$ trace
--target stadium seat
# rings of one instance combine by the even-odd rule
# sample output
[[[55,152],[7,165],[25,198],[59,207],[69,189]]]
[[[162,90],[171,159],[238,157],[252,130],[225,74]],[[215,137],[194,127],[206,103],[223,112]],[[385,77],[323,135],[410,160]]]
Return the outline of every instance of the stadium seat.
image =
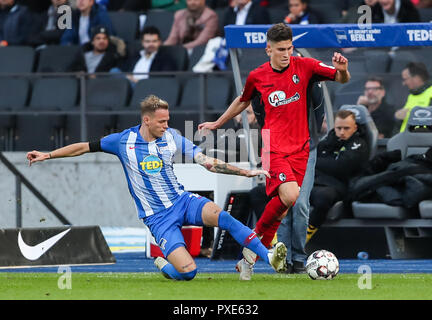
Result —
[[[20,109],[26,105],[28,100],[30,89],[30,85],[28,79],[22,78],[0,77],[0,109],[4,111],[8,111],[16,109]]]
[[[420,59],[418,57],[415,53],[416,50],[412,51],[413,50],[407,51],[409,50],[397,50],[392,57],[389,72],[393,74],[398,74],[400,75],[402,71],[406,66],[409,62],[416,62]]]
[[[207,109],[209,108],[213,110],[224,111],[226,110],[230,102],[232,94],[232,83],[230,77],[219,76],[215,76],[209,75],[207,78],[207,92],[206,97],[207,101]]]
[[[418,9],[420,16],[420,21],[423,22],[431,22],[432,20],[432,8],[420,8]]]
[[[101,109],[114,109],[121,108],[127,105],[130,95],[130,85],[128,80],[124,78],[110,77],[90,79],[86,81],[86,102],[88,110]]]
[[[86,66],[84,56],[82,50],[80,46],[71,46],[51,45],[53,46],[48,46],[39,52],[39,60],[37,70],[37,72],[69,72],[86,71]]]
[[[23,109],[27,103],[30,90],[30,86],[29,81],[25,78],[20,78],[0,77],[0,111],[13,111]],[[5,151],[12,151],[13,149],[14,132],[16,127],[16,115],[0,115],[0,150]]]
[[[269,7],[268,10],[270,16],[270,20],[272,24],[283,22],[286,16],[287,16],[287,12],[283,10],[282,11],[280,7]]]
[[[421,217],[424,218],[431,219],[432,217],[432,200],[424,200],[419,203],[419,212]]]
[[[356,79],[352,80],[345,84],[339,85],[334,85],[329,82],[326,83],[331,85],[334,89],[333,110],[338,110],[341,106],[345,104],[349,104],[353,105],[356,104],[358,97],[363,94],[364,84],[366,80],[366,76],[356,77]]]
[[[110,11],[109,16],[113,25],[115,32],[116,30],[116,35],[128,43],[131,43],[137,38],[139,21],[138,22],[138,17],[137,13],[128,11]]]
[[[356,104],[357,101],[359,96],[363,94],[363,92],[359,91],[357,92],[345,92],[341,93],[335,92],[333,102],[333,110],[335,110],[339,109],[341,105],[352,104],[350,105]]]
[[[201,95],[203,95],[204,91],[200,82],[200,77],[189,77],[184,80],[183,84],[181,97],[179,105],[183,109],[189,109],[196,110],[198,113],[200,103],[200,99],[202,99]]]
[[[397,74],[389,74],[385,75],[384,79],[386,88],[386,99],[389,104],[394,105],[396,110],[403,107],[405,105],[407,98],[409,94],[409,89],[402,84],[401,73]]]
[[[32,72],[34,67],[35,53],[34,49],[32,47],[20,46],[9,46],[5,47],[0,47],[0,73],[28,73]]]
[[[14,151],[29,151],[34,149],[46,151],[52,150],[63,146],[64,144],[62,135],[62,131],[65,126],[66,117],[64,116],[48,115],[36,112],[34,115],[21,115],[17,117],[16,124],[16,130],[14,136]],[[35,130],[35,123],[37,126],[37,130]]]
[[[342,16],[341,13],[340,5],[336,4],[337,3],[327,2],[322,1],[318,3],[312,3],[311,2],[310,7],[317,11],[320,15],[322,17],[323,23],[328,24],[332,24],[339,23]]]
[[[152,77],[148,79],[141,80],[135,85],[130,103],[129,105],[130,107],[139,111],[139,106],[141,101],[148,95],[153,94],[167,101],[171,108],[172,107],[177,106],[180,89],[179,84],[177,79],[173,77]]]
[[[365,50],[367,51],[363,51],[363,52],[365,59],[365,68],[367,73],[370,74],[375,74],[384,73],[388,71],[391,61],[390,57],[387,51],[383,50]]]
[[[127,128],[137,125],[141,122],[140,115],[140,102],[148,96],[148,95],[153,94],[167,101],[171,108],[177,106],[178,98],[180,91],[179,83],[175,77],[153,77],[151,78],[138,81],[133,90],[133,93],[128,107],[124,108],[125,111],[134,111],[136,114],[118,114],[117,121],[116,129],[120,132]]]
[[[194,77],[188,78],[185,82],[182,95],[179,106],[183,109],[194,110],[198,112],[200,108],[202,97],[203,99],[203,103],[207,108],[205,109],[218,110],[225,110],[231,96],[231,82],[228,77],[218,76],[209,76],[206,78]],[[205,96],[201,96],[199,93],[203,94]]]
[[[201,45],[194,48],[191,55],[190,54],[189,60],[188,71],[192,71],[192,68],[196,65],[203,55],[205,51],[206,45]]]
[[[174,18],[174,12],[165,10],[156,9],[148,10],[144,27],[149,26],[154,26],[158,28],[161,34],[162,42],[168,38]]]
[[[39,78],[34,81],[32,93],[27,111],[34,111],[34,114],[17,115],[16,120],[16,132],[14,140],[14,150],[21,151],[38,148],[44,150],[50,150],[64,146],[64,129],[66,125],[67,115],[57,115],[40,113],[40,111],[65,110],[71,110],[76,109],[78,93],[78,81],[73,78]],[[34,124],[37,124],[37,132],[34,131]]]
[[[39,78],[34,81],[33,88],[29,105],[32,109],[59,110],[66,110],[77,106],[78,95],[79,91],[79,84],[76,78],[65,78],[54,77],[50,78]]]
[[[198,125],[200,124],[200,117],[198,112],[192,110],[184,111],[180,110],[182,109],[178,109],[170,112],[170,117],[169,126],[180,131],[182,135],[186,136],[189,139],[191,139],[190,135],[196,133],[198,129]]]
[[[172,56],[176,62],[178,72],[179,71],[186,71],[188,70],[189,62],[189,58],[187,50],[181,45],[175,45],[171,46],[161,46],[159,50],[163,51]]]
[[[240,55],[239,53],[239,66],[241,71],[249,71],[254,69],[266,62],[270,60],[266,53],[262,48],[258,49],[254,49],[242,50]]]
[[[124,78],[108,77],[104,78],[88,79],[86,83],[85,103],[89,112],[86,123],[87,129],[87,140],[93,140],[98,139],[116,130],[117,119],[118,115],[114,114],[91,114],[91,112],[112,111],[121,110],[128,105],[128,101],[130,96],[130,85],[128,80]],[[68,116],[65,133],[65,142],[70,143],[81,141],[81,121],[79,115]]]
[[[424,153],[428,148],[432,146],[432,132],[411,132],[407,130],[390,138],[387,144],[387,151],[392,151],[397,149],[401,150],[401,157],[403,159],[412,154],[417,154]],[[357,218],[384,218],[403,219],[412,216],[412,212],[403,207],[392,206],[382,203],[363,203],[355,201],[352,204],[353,215]],[[414,114],[415,108],[411,112],[410,118],[408,121],[407,127],[416,122]],[[429,118],[430,123],[428,124],[432,125],[432,118]],[[432,108],[430,108],[432,113]]]

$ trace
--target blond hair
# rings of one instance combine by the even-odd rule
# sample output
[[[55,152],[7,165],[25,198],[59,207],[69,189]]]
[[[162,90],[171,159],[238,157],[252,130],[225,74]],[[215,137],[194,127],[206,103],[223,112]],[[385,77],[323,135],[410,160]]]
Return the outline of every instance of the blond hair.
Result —
[[[154,95],[149,95],[140,103],[141,111],[141,115],[153,113],[158,109],[163,109],[168,110],[169,107],[168,102]]]

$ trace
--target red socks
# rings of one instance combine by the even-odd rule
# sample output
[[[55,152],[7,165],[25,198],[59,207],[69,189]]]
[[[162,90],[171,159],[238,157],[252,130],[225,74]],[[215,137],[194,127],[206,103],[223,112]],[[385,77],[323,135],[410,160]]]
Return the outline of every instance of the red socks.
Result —
[[[288,208],[282,203],[278,195],[270,200],[266,206],[265,209],[257,223],[254,231],[260,236],[262,236],[261,241],[263,245],[267,248],[269,247],[280,224],[282,223],[280,218],[283,214]]]

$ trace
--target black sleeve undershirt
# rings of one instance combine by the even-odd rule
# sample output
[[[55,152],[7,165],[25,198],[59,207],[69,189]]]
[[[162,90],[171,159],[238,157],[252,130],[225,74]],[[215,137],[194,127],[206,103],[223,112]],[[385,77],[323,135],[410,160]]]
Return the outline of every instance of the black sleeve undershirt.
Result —
[[[100,140],[96,140],[98,141],[93,141],[89,142],[89,147],[90,151],[88,152],[97,152],[102,151],[101,146],[101,144]]]

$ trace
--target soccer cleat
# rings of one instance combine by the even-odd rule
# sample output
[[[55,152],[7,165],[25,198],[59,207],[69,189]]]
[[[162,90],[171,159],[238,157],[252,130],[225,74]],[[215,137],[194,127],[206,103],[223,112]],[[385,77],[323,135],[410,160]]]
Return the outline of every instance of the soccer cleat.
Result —
[[[155,261],[154,259],[154,264],[161,272],[164,277],[168,279],[172,279],[169,275],[162,271],[162,268],[166,266],[169,262],[165,259],[161,257],[156,257]]]
[[[268,253],[269,262],[272,267],[276,272],[281,273],[285,273],[286,271],[287,265],[286,261],[287,249],[285,245],[281,242],[277,242],[272,251]]]
[[[251,280],[251,279],[253,272],[253,264],[251,264],[243,258],[236,264],[236,270],[241,273],[240,274],[239,279],[242,280]]]
[[[257,259],[257,254],[255,253],[251,250],[246,247],[244,247],[242,251],[242,253],[244,258],[249,264],[254,265]]]

